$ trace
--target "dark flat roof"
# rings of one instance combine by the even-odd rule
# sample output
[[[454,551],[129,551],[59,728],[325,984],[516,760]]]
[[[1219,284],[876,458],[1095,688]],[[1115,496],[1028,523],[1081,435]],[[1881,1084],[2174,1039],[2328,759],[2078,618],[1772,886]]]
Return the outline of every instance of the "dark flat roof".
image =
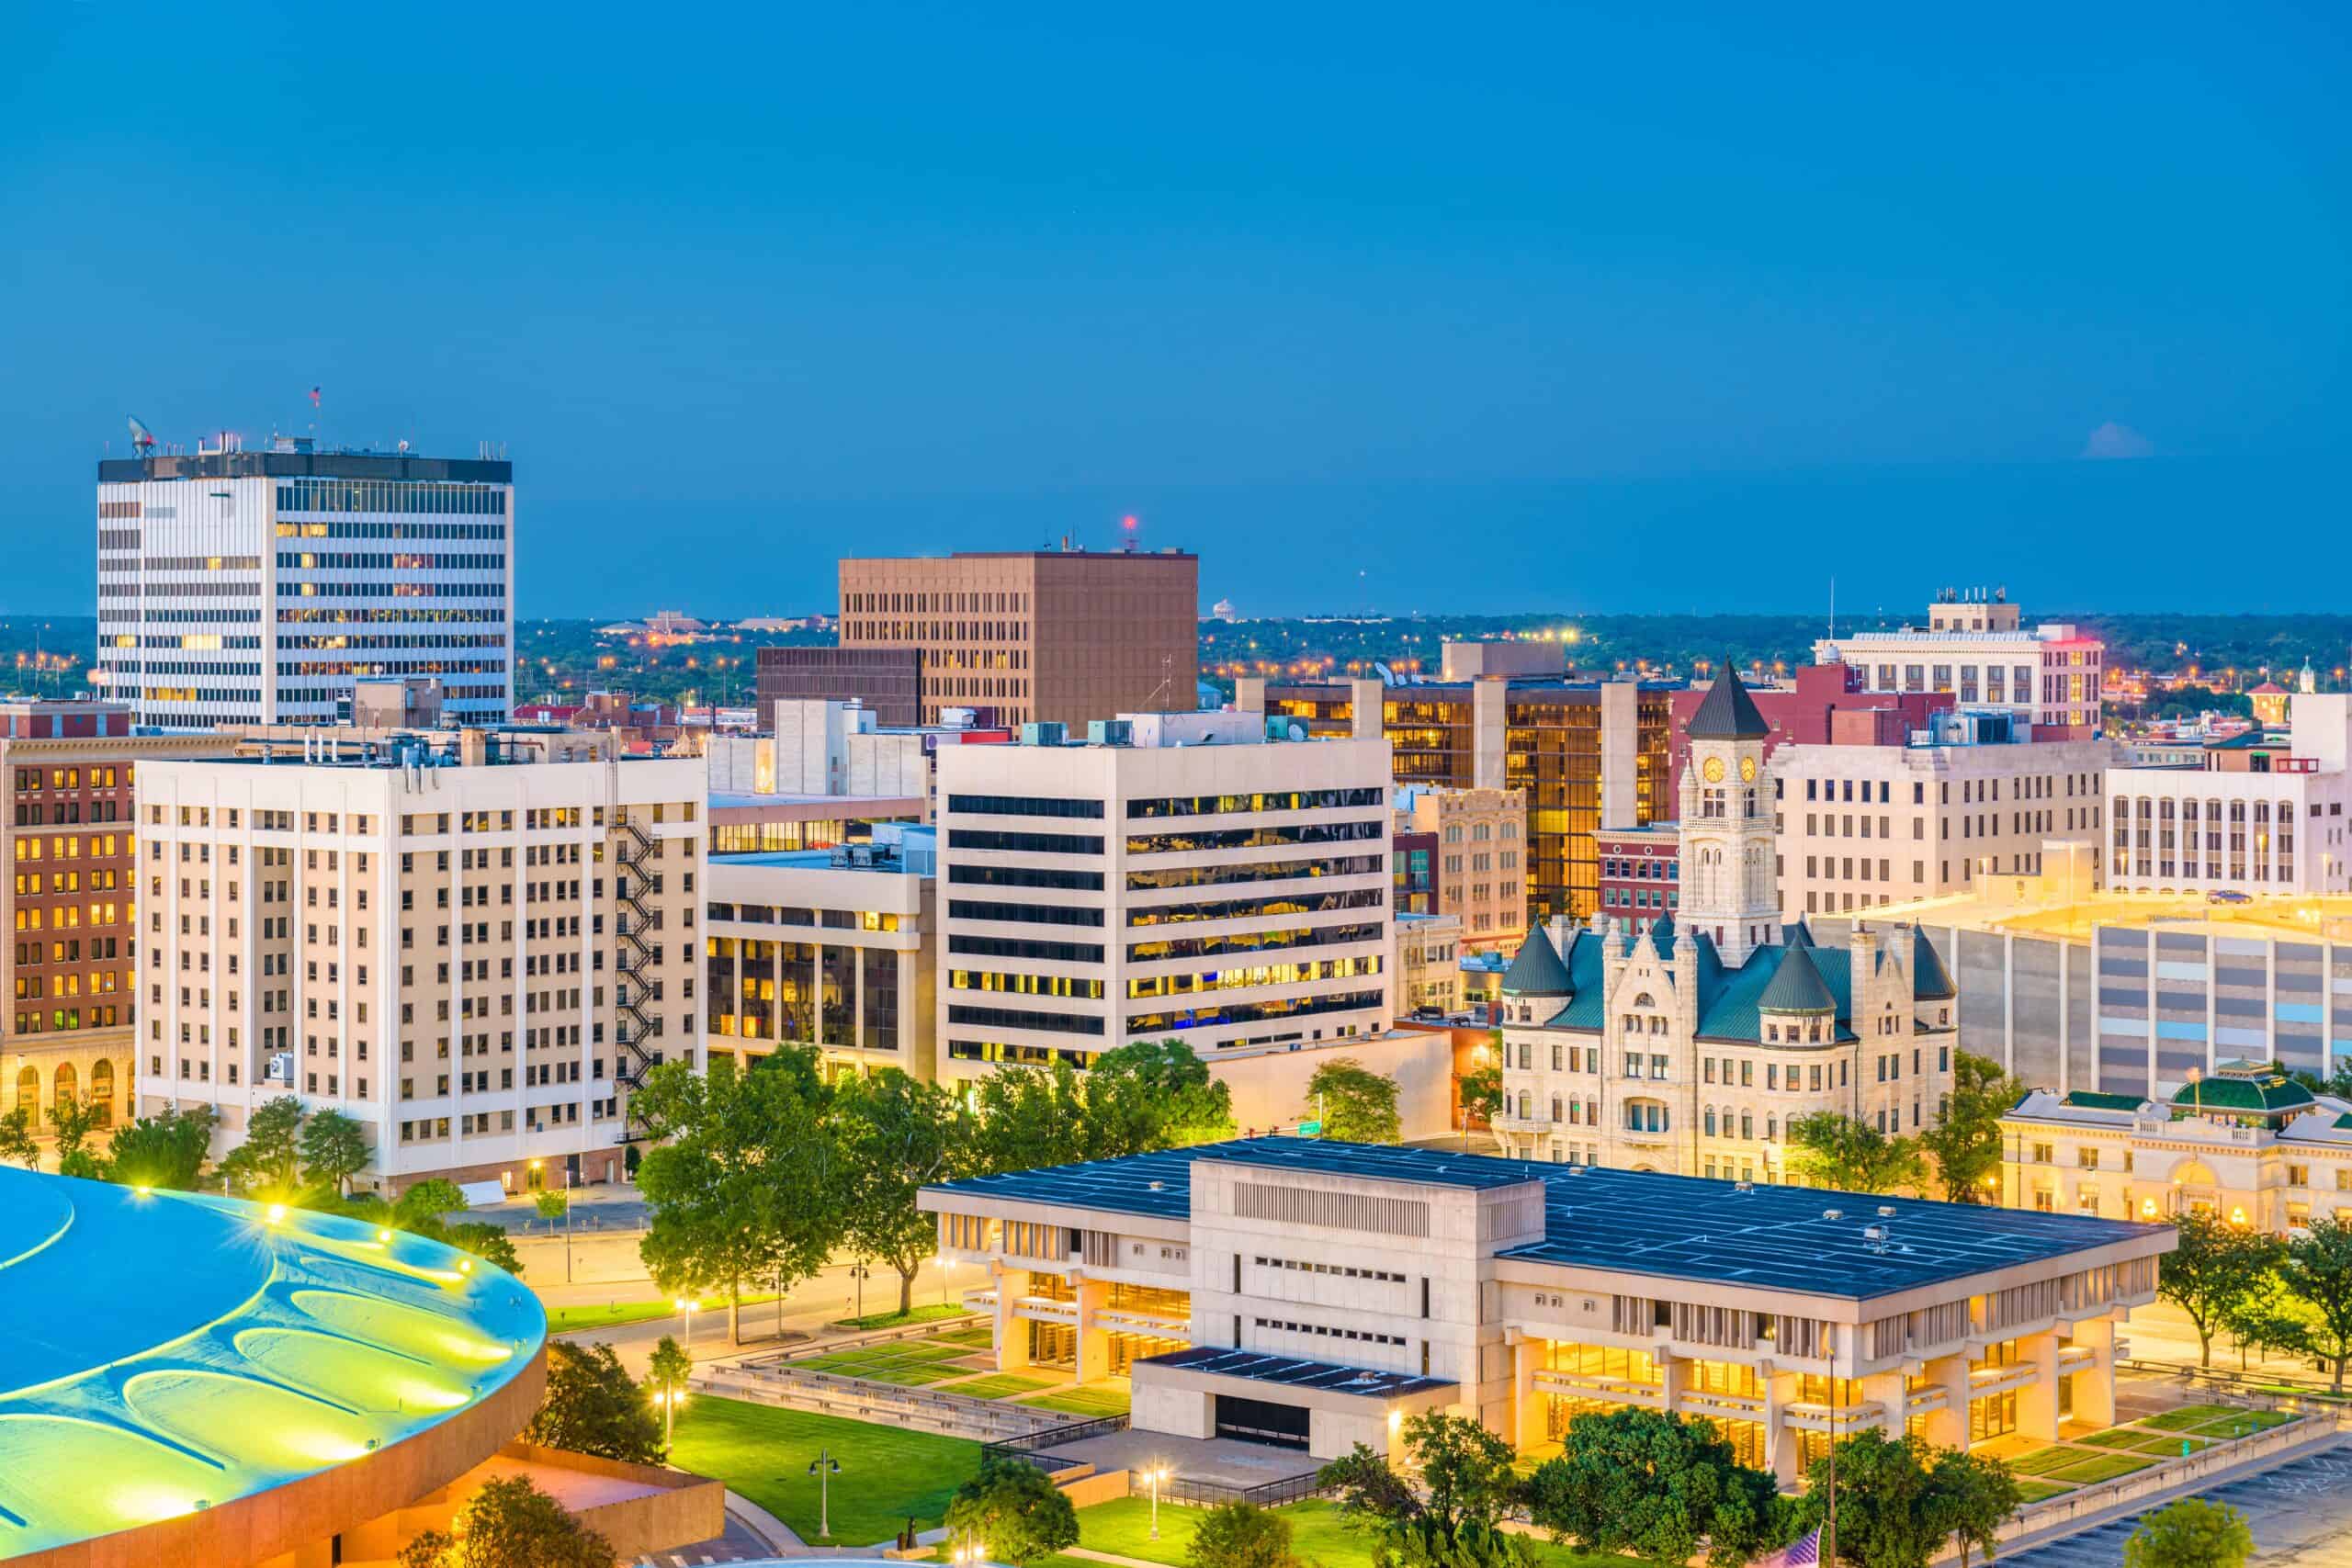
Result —
[[[512,483],[512,463],[508,460],[446,458],[411,455],[312,452],[242,451],[226,453],[162,455],[99,461],[97,478],[100,482],[272,477]]]
[[[1457,1382],[1412,1374],[1353,1368],[1270,1354],[1207,1346],[1139,1359],[1138,1362],[1290,1387],[1381,1399],[1460,1386]]]
[[[946,1183],[932,1190],[1174,1219],[1189,1219],[1189,1167],[1194,1159],[1215,1159],[1265,1168],[1476,1190],[1540,1181],[1545,1188],[1545,1238],[1502,1255],[1540,1262],[1865,1300],[1936,1282],[2106,1246],[2162,1231],[2166,1227],[2075,1215],[1762,1184],[1742,1192],[1733,1181],[1313,1139],[1262,1137]],[[1871,1225],[1887,1228],[1883,1246],[1864,1239]]]

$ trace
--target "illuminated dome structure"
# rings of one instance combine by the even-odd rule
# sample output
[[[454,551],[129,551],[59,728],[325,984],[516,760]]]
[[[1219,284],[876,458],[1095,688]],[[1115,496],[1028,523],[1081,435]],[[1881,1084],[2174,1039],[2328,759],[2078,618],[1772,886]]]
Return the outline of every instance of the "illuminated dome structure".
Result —
[[[344,1218],[184,1192],[155,1192],[0,1168],[0,1561],[84,1568],[257,1562],[327,1540],[446,1485],[499,1450],[526,1423],[544,1389],[546,1318],[536,1298],[510,1275],[437,1242]]]

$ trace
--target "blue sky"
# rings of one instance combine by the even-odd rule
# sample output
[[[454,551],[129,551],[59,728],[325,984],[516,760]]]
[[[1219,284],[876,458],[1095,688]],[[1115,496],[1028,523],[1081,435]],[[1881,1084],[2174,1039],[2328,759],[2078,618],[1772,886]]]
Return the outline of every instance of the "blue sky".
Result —
[[[169,439],[308,424],[307,388],[323,387],[322,437],[464,453],[503,440],[518,464],[525,614],[608,614],[672,603],[718,614],[830,605],[838,553],[1109,541],[1120,513],[1204,555],[1204,591],[1268,613],[1361,604],[1393,610],[1813,608],[1837,574],[1842,602],[1910,604],[1941,581],[2004,581],[2030,605],[2286,609],[2340,604],[2352,316],[2352,25],[2343,6],[1251,7],[285,7],[19,3],[0,62],[0,521],[18,541],[0,610],[88,610],[91,463],[135,412]],[[2285,546],[2216,581],[2212,544],[2243,535]]]

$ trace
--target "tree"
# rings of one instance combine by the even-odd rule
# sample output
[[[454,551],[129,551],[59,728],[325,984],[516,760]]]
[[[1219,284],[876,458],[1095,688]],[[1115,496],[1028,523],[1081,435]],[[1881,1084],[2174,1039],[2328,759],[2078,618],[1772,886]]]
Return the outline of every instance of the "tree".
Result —
[[[68,1095],[58,1099],[46,1113],[52,1131],[60,1174],[96,1180],[103,1176],[102,1165],[88,1146],[91,1135],[97,1130],[99,1112],[95,1103]]]
[[[299,1138],[305,1113],[300,1100],[290,1094],[270,1100],[254,1109],[249,1116],[244,1141],[220,1162],[220,1171],[237,1193],[249,1195],[265,1191],[290,1200],[298,1189],[301,1156]]]
[[[1524,1568],[1531,1559],[1521,1540],[1498,1529],[1501,1517],[1516,1502],[1520,1494],[1509,1445],[1474,1420],[1427,1411],[1407,1419],[1400,1430],[1407,1456],[1419,1469],[1419,1489],[1366,1446],[1358,1443],[1350,1454],[1324,1465],[1317,1481],[1339,1493],[1340,1512],[1349,1521],[1375,1533],[1374,1568]]]
[[[939,1248],[938,1221],[917,1208],[916,1194],[923,1185],[947,1179],[967,1130],[967,1120],[949,1089],[917,1081],[898,1068],[883,1068],[868,1076],[846,1079],[836,1087],[829,1119],[842,1146],[848,1239],[858,1253],[888,1263],[900,1277],[899,1313],[911,1311],[913,1280],[922,1262]]]
[[[2188,1495],[2145,1516],[2124,1545],[2125,1568],[2243,1568],[2254,1550],[2253,1537],[2244,1515],[2232,1506]]]
[[[23,1166],[26,1169],[36,1170],[40,1168],[40,1150],[34,1135],[32,1115],[28,1108],[20,1105],[0,1116],[0,1159]]]
[[[538,1216],[551,1224],[566,1216],[570,1206],[569,1193],[561,1190],[549,1189],[541,1190],[535,1194],[534,1204]]]
[[[1917,1190],[1925,1184],[1925,1163],[1917,1140],[1899,1135],[1891,1136],[1859,1120],[1835,1111],[1820,1111],[1790,1120],[1786,1127],[1791,1169],[1809,1185],[1863,1194],[1887,1193],[1902,1188]]]
[[[997,1174],[1070,1163],[1085,1157],[1084,1097],[1076,1074],[1067,1062],[1057,1061],[1048,1069],[1005,1067],[981,1080],[973,1094],[977,1114],[968,1175]]]
[[[1981,1551],[1988,1562],[1996,1551],[1998,1529],[2018,1509],[2023,1496],[2010,1467],[1998,1460],[1961,1450],[1939,1450],[1929,1470],[1927,1510],[1931,1520],[1957,1548],[1961,1568],[1968,1568],[1972,1551]]]
[[[523,1267],[514,1244],[502,1226],[485,1222],[448,1222],[447,1214],[464,1212],[469,1205],[460,1187],[447,1179],[434,1178],[412,1185],[387,1209],[372,1194],[341,1202],[342,1211],[364,1217],[381,1210],[380,1219],[389,1225],[461,1249],[519,1277]]]
[[[1370,1144],[1395,1144],[1402,1141],[1396,1080],[1365,1068],[1352,1057],[1340,1057],[1318,1066],[1308,1080],[1305,1093],[1310,1111],[1322,1122],[1322,1137]]]
[[[1102,1158],[1193,1145],[1229,1137],[1235,1130],[1229,1089],[1185,1043],[1170,1038],[1158,1043],[1136,1042],[1102,1054],[1085,1077],[1087,1158]]]
[[[1835,1444],[1836,1505],[1834,1526],[1838,1556],[1866,1568],[1927,1568],[1951,1533],[1943,1516],[1930,1506],[1929,1448],[1920,1438],[1909,1436],[1891,1438],[1882,1429],[1871,1427]],[[1794,1529],[1802,1531],[1821,1524],[1827,1510],[1827,1486],[1815,1485],[1796,1504]]]
[[[968,1531],[973,1540],[985,1545],[991,1559],[1023,1565],[1061,1551],[1078,1542],[1079,1527],[1073,1504],[1042,1470],[1023,1460],[997,1459],[984,1461],[978,1472],[960,1485],[950,1501],[944,1522],[951,1539]]]
[[[584,1346],[564,1337],[548,1340],[548,1373],[544,1400],[521,1435],[524,1442],[630,1462],[657,1463],[662,1455],[662,1428],[645,1390],[628,1375],[610,1345]]]
[[[457,1512],[452,1533],[428,1530],[401,1549],[398,1561],[401,1568],[614,1568],[616,1555],[610,1544],[524,1476],[491,1480]]]
[[[1951,1092],[1939,1122],[1920,1132],[1917,1142],[1933,1162],[1947,1201],[1982,1203],[1996,1201],[2002,1155],[2000,1118],[2018,1104],[2027,1091],[2023,1082],[2007,1075],[1997,1062],[1958,1050],[1953,1060]]]
[[[2211,1215],[2191,1212],[2177,1217],[2178,1247],[2159,1260],[2158,1295],[2180,1307],[2195,1325],[2200,1340],[2200,1365],[2210,1367],[2212,1335],[2226,1323],[2228,1314],[2256,1291],[2261,1280],[2276,1267],[2281,1251],[2271,1236],[2225,1224]]]
[[[1279,1513],[1245,1502],[1217,1505],[1204,1512],[1185,1551],[1186,1568],[1297,1568],[1297,1560],[1293,1551],[1291,1525]]]
[[[1457,1081],[1457,1091],[1462,1110],[1464,1146],[1467,1148],[1472,1122],[1476,1120],[1490,1124],[1501,1111],[1503,1104],[1502,1074],[1498,1063],[1489,1063],[1460,1077]],[[1495,1049],[1499,1058],[1500,1047],[1498,1043]]]
[[[1575,1416],[1563,1440],[1563,1452],[1537,1468],[1527,1485],[1531,1518],[1563,1542],[1574,1540],[1600,1551],[1629,1552],[1657,1561],[1682,1562],[1705,1546],[1710,1562],[1734,1568],[1780,1543],[1785,1521],[1771,1473],[1740,1465],[1733,1449],[1705,1427],[1673,1415],[1628,1408]]]
[[[806,1075],[790,1066],[776,1068],[763,1063],[740,1073],[722,1064],[703,1075],[681,1061],[655,1066],[632,1100],[650,1134],[660,1141],[641,1162],[637,1183],[650,1213],[639,1253],[658,1286],[666,1292],[698,1292],[712,1285],[727,1286],[730,1343],[741,1343],[740,1302],[746,1280],[773,1280],[780,1293],[822,1269],[845,1228],[847,1190],[840,1145]]]
[[[211,1106],[203,1106],[190,1110],[168,1109],[155,1116],[141,1118],[111,1134],[105,1166],[107,1179],[121,1184],[164,1190],[190,1190],[198,1186],[218,1115]]]
[[[692,1375],[692,1359],[674,1336],[664,1335],[658,1342],[649,1359],[647,1387],[664,1412],[663,1430],[665,1457],[673,1426],[673,1415],[679,1396],[687,1386]]]
[[[2336,1213],[2311,1219],[2302,1234],[2288,1241],[2278,1278],[2286,1296],[2297,1309],[2290,1340],[2299,1348],[2331,1366],[2335,1392],[2343,1392],[2347,1362],[2352,1362],[2352,1224]]]
[[[359,1122],[331,1107],[314,1113],[300,1126],[296,1144],[304,1183],[327,1189],[340,1196],[345,1190],[350,1178],[367,1168],[372,1156]]]

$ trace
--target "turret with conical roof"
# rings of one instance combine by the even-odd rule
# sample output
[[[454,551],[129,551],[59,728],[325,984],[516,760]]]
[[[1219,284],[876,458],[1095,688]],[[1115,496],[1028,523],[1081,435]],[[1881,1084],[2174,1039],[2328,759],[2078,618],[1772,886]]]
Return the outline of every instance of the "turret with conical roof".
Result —
[[[1548,997],[1570,995],[1573,989],[1568,969],[1541,924],[1532,927],[1500,985],[1503,994],[1512,996]]]
[[[1759,711],[1727,657],[1722,671],[1700,706],[1684,728],[1689,739],[1733,740],[1759,739],[1769,737],[1771,727]]]
[[[1823,1017],[1836,1014],[1837,999],[1815,965],[1811,947],[1785,947],[1778,968],[1756,1002],[1759,1013]]]

